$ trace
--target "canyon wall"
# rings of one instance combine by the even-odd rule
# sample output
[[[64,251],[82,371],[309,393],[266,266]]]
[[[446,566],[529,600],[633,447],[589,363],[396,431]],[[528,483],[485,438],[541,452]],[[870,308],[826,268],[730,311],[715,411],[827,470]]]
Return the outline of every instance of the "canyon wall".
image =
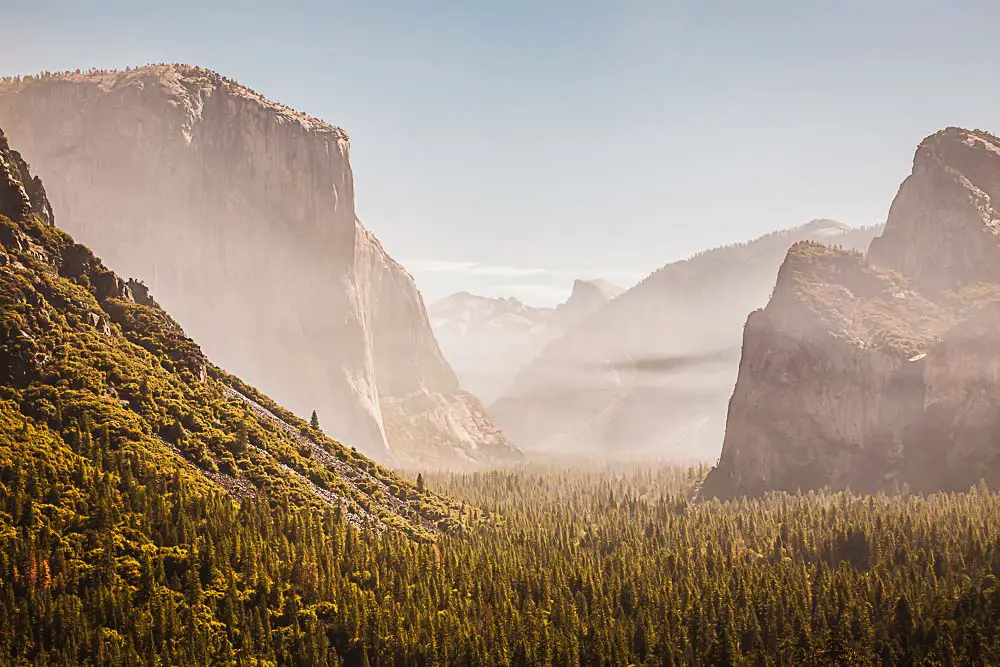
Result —
[[[828,487],[871,491],[902,486],[921,491],[965,489],[981,480],[1000,484],[1000,251],[999,217],[993,203],[1000,192],[1000,140],[983,132],[949,128],[925,139],[916,151],[912,171],[893,201],[883,234],[872,241],[867,257],[814,244],[797,244],[788,253],[767,307],[751,314],[746,323],[739,374],[730,403],[722,455],[703,488],[704,494],[726,497],[768,491]]]
[[[464,391],[436,344],[421,297],[410,275],[390,257],[356,217],[348,135],[341,129],[287,108],[211,71],[164,64],[124,72],[58,75],[0,81],[0,122],[45,178],[69,232],[92,248],[117,272],[138,277],[218,363],[266,391],[302,416],[316,410],[327,433],[388,463],[427,462],[426,452],[466,448],[489,422],[481,405]],[[480,446],[463,457],[483,462],[516,458],[518,450],[489,427]],[[398,450],[386,435],[386,417],[396,422],[421,418],[427,423],[420,443],[410,439]],[[395,414],[400,410],[417,409],[413,394],[433,396],[437,411],[429,415]]]

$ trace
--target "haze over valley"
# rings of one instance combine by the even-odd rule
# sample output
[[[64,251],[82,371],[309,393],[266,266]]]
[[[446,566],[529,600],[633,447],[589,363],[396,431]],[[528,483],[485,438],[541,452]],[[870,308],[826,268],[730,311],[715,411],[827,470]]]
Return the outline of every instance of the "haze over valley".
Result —
[[[929,3],[660,3],[247,3],[89,4],[52,0],[0,9],[0,666],[155,665],[274,667],[1000,665],[1000,147],[992,33],[1000,8],[987,2]]]

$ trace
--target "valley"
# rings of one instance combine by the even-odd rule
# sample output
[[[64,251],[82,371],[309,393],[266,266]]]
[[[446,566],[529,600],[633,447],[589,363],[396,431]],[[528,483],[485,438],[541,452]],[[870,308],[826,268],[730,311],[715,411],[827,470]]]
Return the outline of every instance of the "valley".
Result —
[[[985,131],[948,127],[923,139],[883,224],[855,227],[825,218],[667,263],[631,287],[578,277],[566,302],[548,308],[460,291],[426,306],[415,280],[357,217],[348,133],[203,67],[163,64],[123,70],[49,73],[0,81],[0,665],[328,665],[352,667],[474,665],[987,665],[1000,663],[1000,420],[1000,321],[1000,139]]]

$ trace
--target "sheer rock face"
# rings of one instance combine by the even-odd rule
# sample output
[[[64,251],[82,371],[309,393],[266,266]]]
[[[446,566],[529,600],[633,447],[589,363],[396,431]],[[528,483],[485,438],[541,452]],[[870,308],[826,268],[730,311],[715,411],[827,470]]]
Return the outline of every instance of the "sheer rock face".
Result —
[[[924,412],[918,427],[914,431],[914,443],[907,462],[908,479],[915,488],[923,490],[938,488],[962,490],[984,478],[993,489],[1000,483],[1000,359],[1000,302],[995,300],[980,309],[970,318],[951,329],[932,353],[927,355],[924,371]]]
[[[666,265],[602,307],[550,344],[519,373],[507,391],[488,408],[496,421],[522,448],[566,456],[666,458],[683,461],[715,460],[722,445],[727,403],[736,380],[743,322],[748,311],[766,304],[777,272],[791,243],[808,238],[855,248],[867,248],[877,229],[853,229],[831,220],[817,220],[799,227],[770,234],[748,243],[710,250],[686,260]]]
[[[873,261],[912,277],[922,288],[934,290],[949,289],[976,282],[1000,283],[1000,215],[994,207],[1000,196],[1000,140],[985,133],[949,128],[924,140],[917,149],[911,174],[903,183],[891,207],[884,235],[872,242],[869,255]]]
[[[0,120],[44,176],[68,222],[67,231],[95,249],[118,272],[143,277],[151,291],[220,364],[261,387],[301,415],[316,409],[329,434],[384,460],[407,461],[409,452],[394,450],[385,436],[383,399],[392,405],[414,393],[437,395],[444,406],[461,393],[456,376],[437,348],[420,296],[409,274],[387,255],[373,235],[356,220],[348,138],[345,131],[272,102],[212,72],[184,66],[153,66],[125,72],[0,81]],[[465,441],[449,420],[435,420],[427,436],[443,442]],[[516,451],[506,440],[476,452],[479,460],[512,455]]]
[[[725,497],[781,489],[830,487],[873,490],[904,482],[915,490],[962,489],[979,481],[1000,482],[1000,299],[1000,241],[993,228],[992,193],[1000,193],[1000,152],[997,140],[988,135],[951,128],[926,139],[918,148],[913,170],[894,199],[884,234],[873,241],[867,258],[815,245],[795,245],[789,252],[767,307],[750,315],[746,325],[738,380],[730,402],[722,457],[704,485],[705,494]]]

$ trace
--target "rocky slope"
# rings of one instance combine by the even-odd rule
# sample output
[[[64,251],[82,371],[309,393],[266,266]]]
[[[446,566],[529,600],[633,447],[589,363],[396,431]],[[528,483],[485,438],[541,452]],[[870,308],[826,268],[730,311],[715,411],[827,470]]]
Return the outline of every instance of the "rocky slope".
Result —
[[[265,389],[300,416],[317,410],[325,431],[384,461],[400,464],[423,463],[447,451],[459,461],[494,462],[517,458],[518,452],[489,421],[477,400],[464,391],[437,346],[420,296],[410,276],[356,219],[348,136],[343,130],[275,103],[213,72],[192,67],[163,65],[115,73],[71,74],[0,81],[0,122],[45,175],[69,231],[96,249],[115,270],[144,277],[158,298],[221,365]],[[420,423],[422,436],[393,443],[385,423]]]
[[[460,292],[434,302],[428,308],[432,328],[444,354],[455,369],[463,386],[487,403],[498,398],[524,366],[537,356],[548,342],[559,337],[620,293],[622,289],[604,280],[575,280],[570,298],[555,308],[539,308],[527,306],[515,298],[488,298]]]
[[[744,312],[766,303],[780,263],[791,243],[812,238],[852,248],[865,248],[878,230],[852,229],[830,220],[818,220],[800,227],[764,236],[749,243],[715,249],[663,267],[551,343],[518,376],[509,390],[490,406],[490,414],[519,445],[537,451],[583,456],[648,456],[688,460],[715,460],[723,439],[726,405],[736,379]]]
[[[392,526],[423,538],[457,518],[456,506],[416,487],[311,428],[253,388],[214,365],[136,281],[123,281],[82,245],[55,227],[44,189],[0,131],[0,415],[0,460],[42,461],[64,470],[110,466],[110,461],[132,460],[166,484],[183,486],[189,496],[213,492],[239,500],[261,496],[325,510],[332,509],[356,527],[380,530]],[[56,497],[74,485],[53,484]]]
[[[916,151],[912,174],[903,182],[891,207],[884,233],[872,242],[867,257],[813,245],[798,244],[788,252],[769,303],[747,319],[738,380],[730,402],[725,441],[719,464],[706,481],[704,492],[725,497],[777,489],[831,487],[873,490],[904,483],[917,490],[963,489],[983,478],[994,485],[1000,482],[1000,333],[1000,217],[994,203],[1000,191],[1000,140],[981,132],[950,128],[925,139]]]

